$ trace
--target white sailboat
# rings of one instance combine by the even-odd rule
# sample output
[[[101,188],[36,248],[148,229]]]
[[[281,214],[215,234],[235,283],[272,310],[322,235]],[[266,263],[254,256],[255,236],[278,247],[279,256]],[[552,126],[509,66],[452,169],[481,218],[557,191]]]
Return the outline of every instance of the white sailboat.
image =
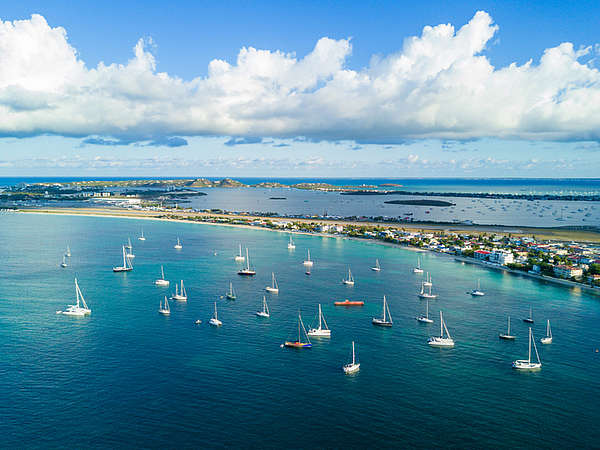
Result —
[[[443,319],[442,311],[440,311],[440,336],[429,337],[428,343],[430,346],[444,348],[449,348],[454,347],[454,341],[450,335]]]
[[[426,275],[426,279],[423,283],[423,286],[427,287],[431,287],[432,285],[432,280],[430,275],[428,271]]]
[[[528,356],[528,360],[517,360],[513,361],[512,366],[513,368],[523,370],[536,370],[541,369],[541,362],[533,336],[531,327],[529,327],[529,337]],[[537,363],[531,361],[531,356],[532,342],[534,348],[537,360]]]
[[[173,300],[180,301],[187,301],[188,297],[187,298],[187,293],[184,284],[182,279],[180,282],[180,287],[181,285],[180,289],[177,283],[176,284],[176,290],[175,294],[171,296],[172,301]]]
[[[352,358],[351,362],[346,364],[342,367],[345,374],[351,374],[356,372],[360,370],[360,363],[356,362],[355,348],[355,344],[353,340],[352,343]]]
[[[374,267],[371,267],[371,270],[378,272],[382,270],[381,269],[380,264],[378,259],[376,259],[376,262]]]
[[[229,290],[226,294],[226,298],[230,300],[234,300],[236,299],[236,295],[231,281],[229,284]]]
[[[302,263],[306,266],[313,266],[313,262],[310,258],[310,251],[311,250],[307,249],[307,260],[306,260]]]
[[[433,320],[429,318],[428,313],[428,299],[426,302],[426,314],[424,315],[419,316],[415,319],[418,320],[419,322],[426,323],[433,323]]]
[[[242,247],[240,243],[239,245],[239,253],[234,258],[234,260],[240,262],[245,260],[245,258],[242,254]]]
[[[170,283],[168,279],[167,281],[164,276],[164,269],[162,265],[161,266],[161,278],[155,280],[155,285],[160,286],[169,286]]]
[[[164,315],[170,315],[170,308],[169,303],[166,296],[164,298],[164,303],[162,300],[160,303],[158,313]]]
[[[177,238],[177,242],[174,246],[174,249],[182,249],[182,245],[180,241],[179,237]]]
[[[381,326],[386,327],[390,327],[394,324],[393,323],[391,315],[389,311],[389,307],[387,303],[386,297],[384,294],[383,299],[383,311],[382,318],[372,318],[372,321],[373,325]]]
[[[272,271],[272,282],[270,286],[266,286],[265,289],[267,292],[277,294],[279,293],[279,290],[278,285],[274,274]]]
[[[81,291],[79,287],[77,279],[75,278],[76,301],[76,305],[68,305],[66,311],[58,311],[55,313],[70,316],[75,316],[80,317],[91,314],[91,310],[86,303]]]
[[[423,269],[421,268],[421,264],[419,256],[418,259],[417,265],[413,270],[414,273],[423,273]]]
[[[329,329],[322,312],[321,303],[318,306],[318,327],[309,329],[308,334],[309,336],[324,337],[331,337],[331,330]]]
[[[248,248],[246,248],[246,267],[238,271],[238,275],[245,276],[252,276],[256,275],[256,271],[250,268],[250,265]]]
[[[549,320],[547,320],[546,335],[545,337],[541,338],[540,342],[543,344],[551,344],[552,342],[552,333]]]
[[[127,258],[131,259],[135,258],[135,254],[133,254],[132,248],[132,244],[130,238],[128,238],[128,244],[126,247],[127,250],[128,248],[128,252],[126,254]]]
[[[291,234],[290,233],[289,239],[289,243],[288,241],[287,248],[290,250],[292,250],[296,248],[296,247],[293,241]]]
[[[218,318],[217,308],[217,304],[215,301],[214,306],[214,313],[213,317],[209,320],[209,324],[213,326],[217,326],[217,327],[222,325],[222,323]]]
[[[484,292],[480,290],[480,281],[478,278],[477,282],[477,286],[476,289],[474,289],[469,293],[473,296],[484,296],[485,294]]]
[[[68,265],[66,261],[66,257],[67,256],[63,255],[62,262],[60,265],[63,269],[64,268],[68,267]]]
[[[507,330],[506,334],[499,334],[499,338],[501,339],[508,340],[514,340],[515,338],[515,336],[510,334],[510,315],[508,318],[507,329]]]
[[[67,245],[67,248],[65,254],[66,257],[71,257],[71,253],[69,245]]]
[[[141,234],[138,238],[138,240],[143,241],[147,240],[146,239],[144,235],[143,229],[141,230]]]
[[[433,299],[437,298],[437,294],[432,294],[432,286],[430,283],[427,287],[427,291],[425,288],[426,286],[425,282],[422,282],[421,286],[421,290],[419,294],[418,293],[419,298],[428,299]]]
[[[261,311],[257,311],[256,314],[256,315],[260,317],[269,318],[270,316],[270,314],[266,299],[265,295],[264,297],[263,295],[262,309]]]
[[[343,284],[353,286],[355,283],[354,279],[351,273],[350,266],[348,269],[348,274],[347,278],[343,279],[342,282]]]
[[[123,262],[123,266],[113,267],[113,272],[124,272],[131,271],[133,268],[130,259],[126,257],[126,251],[125,246],[122,246]]]

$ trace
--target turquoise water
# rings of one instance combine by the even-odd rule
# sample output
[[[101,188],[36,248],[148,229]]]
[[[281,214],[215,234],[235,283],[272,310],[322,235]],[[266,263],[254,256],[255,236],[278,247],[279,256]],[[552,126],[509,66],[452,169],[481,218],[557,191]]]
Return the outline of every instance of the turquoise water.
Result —
[[[296,251],[287,251],[287,234],[216,226],[117,219],[13,214],[0,216],[0,243],[4,261],[0,284],[0,340],[3,344],[0,365],[0,446],[5,447],[311,447],[373,446],[384,447],[593,447],[598,443],[600,352],[600,302],[593,295],[457,262],[450,257],[421,253],[423,267],[431,272],[439,299],[430,303],[434,325],[418,324],[413,318],[424,311],[424,303],[416,298],[420,277],[412,273],[417,253],[371,243],[311,236],[295,236]],[[527,357],[527,327],[521,320],[533,305],[536,339],[543,336],[546,317],[552,320],[554,344],[539,347],[544,368],[538,373],[518,373],[509,366],[513,359]],[[312,350],[280,349],[280,343],[293,336],[298,309],[308,325],[315,318],[318,301],[333,332],[331,340],[313,340]],[[190,297],[186,305],[172,302],[170,318],[157,314],[160,297],[172,289],[153,286],[162,264],[172,284],[183,277]],[[54,314],[74,300],[74,275],[93,312],[90,317],[77,319]],[[457,345],[449,350],[428,348],[426,338],[437,333],[440,307]],[[239,278],[233,257],[239,243],[247,245],[258,276],[248,279]],[[131,236],[136,256],[133,273],[115,274],[110,269],[121,262],[120,246]],[[272,270],[276,272],[281,294],[268,296],[271,319],[255,317]],[[373,328],[370,317],[380,315],[382,295],[386,293],[395,325],[390,329]],[[362,370],[354,376],[345,376],[340,369],[349,356],[351,341],[355,339]],[[512,316],[516,342],[498,341],[497,334],[505,329],[507,313]],[[364,308],[334,308],[334,299],[366,299]],[[315,262],[311,277],[305,276],[302,262],[308,247]],[[487,296],[475,299],[465,294],[479,278]],[[223,328],[207,326],[216,299]],[[220,299],[232,279],[239,298],[235,301]],[[354,288],[340,284],[349,263],[356,280]],[[70,268],[58,267],[67,243],[72,252]],[[381,262],[381,273],[369,270],[377,257]],[[180,252],[172,249],[178,235],[184,246]],[[148,241],[137,241],[142,225]]]

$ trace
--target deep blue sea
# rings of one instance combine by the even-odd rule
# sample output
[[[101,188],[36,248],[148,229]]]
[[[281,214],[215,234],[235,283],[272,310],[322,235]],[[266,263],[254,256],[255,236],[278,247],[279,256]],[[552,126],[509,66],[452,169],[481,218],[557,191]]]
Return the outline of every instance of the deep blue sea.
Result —
[[[227,447],[261,448],[354,447],[437,448],[596,447],[600,439],[600,352],[600,298],[587,293],[458,262],[449,257],[347,239],[295,235],[296,250],[287,250],[288,234],[228,227],[140,220],[3,213],[0,217],[0,243],[4,266],[0,276],[0,447],[192,448]],[[543,337],[546,318],[551,320],[555,342],[539,347],[543,368],[538,373],[517,373],[510,361],[527,356],[527,327],[521,320],[533,306],[535,339]],[[313,339],[313,348],[301,350],[282,349],[279,344],[294,336],[299,309],[308,326],[315,318],[319,302],[332,331],[331,339]],[[412,273],[418,254],[440,297],[429,305],[435,324],[423,326],[414,319],[426,306],[416,295],[422,277]],[[187,303],[171,303],[171,317],[158,315],[159,300],[182,278],[190,295]],[[54,314],[75,300],[75,276],[93,313],[80,319]],[[426,345],[427,337],[439,333],[438,311],[442,310],[457,347],[437,350]],[[240,278],[233,258],[239,244],[248,246],[257,277]],[[121,263],[121,246],[131,237],[135,256],[133,272],[115,275],[110,268]],[[279,295],[268,295],[271,319],[255,317],[273,270],[281,287]],[[371,326],[371,318],[380,315],[382,295],[387,295],[395,326],[386,330]],[[356,340],[361,369],[355,376],[345,376],[340,368],[348,359],[352,340]],[[365,307],[350,309],[333,307],[334,299],[365,299]],[[497,335],[505,330],[507,314],[512,317],[516,342],[499,341]],[[207,324],[216,300],[223,326],[217,329]],[[308,248],[315,263],[311,276],[305,276],[302,263]],[[477,298],[466,295],[479,278],[486,297]],[[354,288],[340,284],[349,265],[356,279]],[[162,263],[171,288],[155,287]],[[231,280],[239,297],[233,302],[222,298]],[[67,269],[58,267],[67,244],[73,253]],[[380,274],[369,270],[377,257],[382,265]],[[178,236],[184,249],[172,249]],[[146,242],[136,240],[143,227]]]

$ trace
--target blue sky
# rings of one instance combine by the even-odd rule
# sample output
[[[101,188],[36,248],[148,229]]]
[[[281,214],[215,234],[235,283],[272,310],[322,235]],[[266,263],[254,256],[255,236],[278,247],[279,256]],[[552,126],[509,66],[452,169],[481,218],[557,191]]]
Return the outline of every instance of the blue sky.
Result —
[[[45,175],[317,176],[525,176],[597,177],[600,164],[600,85],[596,62],[600,40],[596,19],[600,12],[598,2],[213,2],[117,2],[23,1],[1,6],[0,67],[11,67],[0,71],[0,109],[5,118],[0,130],[0,176]]]

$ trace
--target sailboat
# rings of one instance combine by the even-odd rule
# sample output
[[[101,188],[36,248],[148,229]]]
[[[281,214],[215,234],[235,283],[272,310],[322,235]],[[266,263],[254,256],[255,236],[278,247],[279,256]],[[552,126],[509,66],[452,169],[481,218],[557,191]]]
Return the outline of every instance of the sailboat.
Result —
[[[531,327],[529,327],[529,335],[528,360],[517,360],[513,361],[512,366],[513,368],[523,370],[534,370],[541,369],[542,364],[541,363],[535,342],[533,336]],[[531,361],[531,354],[532,342],[534,348],[537,360],[537,363]]]
[[[80,317],[91,314],[91,311],[86,303],[81,291],[79,287],[77,279],[75,278],[76,301],[76,305],[68,305],[66,311],[58,311],[55,313],[59,314],[71,316],[76,316]]]
[[[170,315],[170,307],[166,295],[164,298],[164,303],[162,300],[160,303],[158,313],[164,315]]]
[[[289,250],[293,250],[296,247],[293,241],[291,234],[290,233],[289,239],[289,243],[288,241],[287,247]]]
[[[138,238],[138,240],[143,241],[147,240],[146,239],[144,235],[143,229],[141,230],[141,234]]]
[[[431,287],[432,285],[432,280],[430,275],[428,271],[426,275],[426,279],[423,283],[423,286],[427,287]]]
[[[378,259],[376,259],[376,262],[374,267],[371,267],[371,270],[378,272],[382,270],[381,269],[380,264]]]
[[[71,253],[69,245],[67,245],[67,248],[65,254],[66,257],[71,257]]]
[[[182,245],[180,241],[179,237],[177,238],[177,242],[174,246],[174,249],[182,249]]]
[[[270,314],[266,299],[265,295],[264,297],[263,295],[262,309],[261,311],[257,311],[256,314],[256,315],[260,317],[269,318],[270,316]]]
[[[417,317],[416,320],[423,323],[433,323],[433,320],[429,318],[428,313],[428,301],[427,299],[426,306],[426,313],[423,317],[423,315]]]
[[[209,324],[213,326],[221,326],[222,324],[222,322],[218,319],[217,308],[217,304],[215,301],[214,306],[214,313],[213,317],[209,320]]]
[[[372,321],[373,325],[381,326],[386,327],[391,327],[393,324],[392,318],[389,309],[389,307],[386,300],[386,296],[384,294],[383,299],[383,311],[382,318],[372,318]]]
[[[161,278],[155,280],[155,285],[160,286],[167,286],[171,283],[169,281],[165,279],[164,274],[164,270],[162,264],[161,266]]]
[[[422,282],[421,289],[420,293],[418,294],[419,298],[429,299],[433,299],[437,298],[437,294],[432,294],[432,287],[430,283],[426,292],[425,288],[426,286],[426,282]]]
[[[123,266],[115,267],[113,267],[113,272],[122,272],[131,271],[133,268],[130,260],[126,257],[126,253],[125,246],[122,246],[123,262]]]
[[[428,343],[430,346],[444,348],[449,348],[454,347],[454,341],[450,335],[443,319],[442,311],[440,311],[440,337],[436,336],[428,338]],[[446,336],[444,338],[444,331]]]
[[[66,268],[68,265],[66,261],[66,257],[67,256],[63,255],[62,263],[59,265],[63,268]]]
[[[296,341],[286,341],[284,344],[285,347],[300,348],[308,348],[313,347],[311,343],[306,332],[306,330],[302,321],[300,313],[298,315],[298,337]],[[306,341],[301,340],[305,337]]]
[[[306,260],[302,263],[306,266],[313,266],[313,262],[310,258],[310,251],[311,250],[307,249],[307,260]]]
[[[350,363],[346,364],[342,367],[345,374],[351,374],[356,372],[360,370],[360,363],[356,362],[355,348],[355,344],[353,340],[352,343],[352,359]]]
[[[549,320],[547,320],[546,335],[543,339],[542,337],[540,341],[542,344],[551,344],[552,342],[552,334]]]
[[[347,278],[343,279],[342,282],[344,284],[352,286],[355,284],[353,276],[352,276],[350,268],[348,268],[348,274]]]
[[[423,273],[423,269],[421,267],[420,259],[418,256],[418,260],[417,265],[413,270],[414,273]]]
[[[485,294],[484,292],[480,290],[480,281],[478,278],[477,283],[477,287],[470,292],[470,295],[475,296],[484,296]]]
[[[309,336],[326,337],[331,337],[331,330],[329,329],[322,312],[321,303],[318,306],[318,327],[309,329],[308,334]]]
[[[266,286],[265,289],[267,292],[271,293],[278,294],[279,290],[278,285],[273,272],[272,273],[272,282],[270,286]]]
[[[248,248],[246,248],[246,267],[238,271],[238,275],[245,276],[252,276],[256,275],[256,271],[252,270],[250,267],[250,263],[249,259]]]
[[[229,290],[226,294],[226,298],[230,300],[234,300],[236,299],[236,295],[231,281],[229,284]]]
[[[245,258],[242,254],[242,247],[240,243],[239,245],[239,254],[234,257],[234,260],[240,262],[245,260]]]
[[[128,248],[128,252],[126,254],[127,258],[131,259],[135,258],[135,254],[133,254],[132,249],[132,244],[130,238],[128,238],[128,244],[126,247],[127,250]]]
[[[175,294],[171,296],[172,301],[173,300],[180,301],[187,301],[188,297],[187,298],[187,293],[184,285],[183,280],[180,281],[181,285],[181,286],[180,290],[179,287],[177,283],[176,284],[176,290]]]
[[[529,315],[528,317],[523,319],[523,322],[530,323],[534,323],[532,312],[532,308],[530,305],[530,310]]]
[[[515,338],[515,336],[510,334],[510,315],[508,318],[507,331],[507,333],[505,334],[499,334],[499,338],[501,339],[508,340],[514,340]]]

